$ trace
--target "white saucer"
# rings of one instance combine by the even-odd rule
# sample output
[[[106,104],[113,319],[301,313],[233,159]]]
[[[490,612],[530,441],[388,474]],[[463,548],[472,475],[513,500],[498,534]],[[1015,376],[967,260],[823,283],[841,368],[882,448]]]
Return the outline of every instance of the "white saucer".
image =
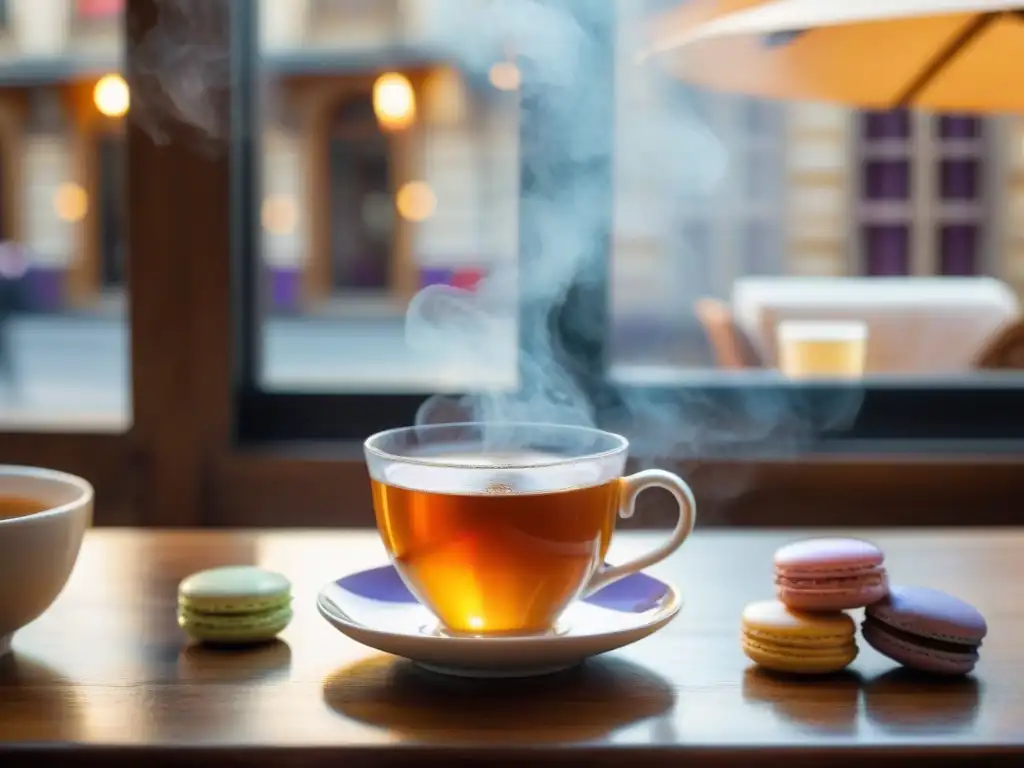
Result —
[[[413,597],[397,572],[391,565],[351,574],[325,586],[318,595],[317,606],[322,616],[343,634],[371,648],[408,659],[434,672],[465,677],[525,677],[556,672],[579,664],[587,658],[629,645],[663,628],[677,613],[682,604],[678,592],[670,585],[645,574],[633,574],[570,606],[559,622],[558,630],[548,635],[523,637],[479,638],[451,637],[437,633],[437,619]]]

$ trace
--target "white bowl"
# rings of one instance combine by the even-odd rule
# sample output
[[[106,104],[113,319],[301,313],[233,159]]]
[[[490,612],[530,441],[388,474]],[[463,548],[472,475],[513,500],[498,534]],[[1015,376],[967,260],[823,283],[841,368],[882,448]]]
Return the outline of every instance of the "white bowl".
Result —
[[[85,531],[91,526],[94,493],[91,485],[83,479],[66,473],[42,468],[0,465],[0,497],[15,496],[38,500],[47,506],[45,511],[25,516],[0,519],[0,656],[9,651],[13,633],[33,621],[47,610],[64,588],[78,556]]]

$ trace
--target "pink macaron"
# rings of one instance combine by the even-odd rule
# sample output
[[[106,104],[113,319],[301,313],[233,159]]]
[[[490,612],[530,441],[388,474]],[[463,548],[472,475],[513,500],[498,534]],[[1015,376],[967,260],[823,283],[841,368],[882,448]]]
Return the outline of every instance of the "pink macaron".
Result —
[[[850,538],[818,538],[798,541],[783,546],[774,555],[774,576],[777,598],[790,608],[807,611],[828,611],[852,609],[867,606],[884,598],[888,592],[888,583],[884,564],[884,553],[875,545],[866,541]]]
[[[966,674],[973,670],[979,658],[978,650],[987,632],[987,624],[980,612],[968,603],[938,590],[921,587],[893,587],[886,598],[867,607],[861,631],[866,642],[885,656],[909,668],[937,674],[954,675]]]

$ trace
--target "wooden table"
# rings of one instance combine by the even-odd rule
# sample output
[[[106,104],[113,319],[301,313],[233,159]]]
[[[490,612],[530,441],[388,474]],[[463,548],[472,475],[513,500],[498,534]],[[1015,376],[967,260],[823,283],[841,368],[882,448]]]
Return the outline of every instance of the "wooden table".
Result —
[[[849,674],[815,682],[778,679],[750,668],[737,643],[738,615],[745,602],[771,595],[770,556],[779,543],[810,532],[709,531],[697,533],[676,558],[654,571],[681,586],[687,603],[665,632],[553,679],[478,685],[429,677],[402,661],[378,654],[341,636],[317,615],[313,599],[320,585],[350,570],[380,564],[385,558],[375,532],[155,532],[100,530],[90,533],[70,584],[50,612],[15,637],[15,654],[0,662],[0,767],[27,764],[118,766],[140,762],[152,768],[165,765],[325,766],[412,765],[434,756],[450,764],[625,765],[860,766],[973,763],[1024,765],[1024,531],[855,532],[884,546],[894,581],[923,583],[951,591],[979,605],[991,623],[981,662],[973,678],[947,681],[923,680],[900,671],[865,645]],[[174,620],[175,587],[179,579],[197,569],[228,563],[256,563],[285,572],[295,582],[296,620],[276,644],[246,653],[215,652],[185,645]],[[613,547],[612,560],[644,546],[657,534],[621,534]]]

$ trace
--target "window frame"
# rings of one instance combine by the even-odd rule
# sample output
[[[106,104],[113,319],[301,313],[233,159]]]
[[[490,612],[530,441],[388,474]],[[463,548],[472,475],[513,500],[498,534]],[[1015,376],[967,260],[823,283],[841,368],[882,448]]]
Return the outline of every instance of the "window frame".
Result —
[[[746,521],[765,525],[807,523],[836,525],[958,522],[957,514],[970,504],[969,523],[1011,521],[1004,504],[1022,488],[1017,457],[1024,437],[1024,400],[1021,389],[971,383],[916,387],[907,384],[869,387],[854,429],[807,443],[804,450],[783,460],[734,446],[718,455],[703,453],[673,462],[706,498],[710,522]],[[234,381],[232,438],[235,450],[221,462],[212,517],[224,524],[372,525],[368,485],[359,442],[375,430],[410,423],[424,395],[346,394],[278,394],[261,391],[257,384],[259,337],[259,260],[239,258],[241,251],[257,255],[256,228],[249,226],[235,242],[235,345],[239,364]],[[560,335],[561,347],[574,351],[567,364],[592,385],[592,398],[614,402],[617,393],[607,386],[608,266],[608,237],[586,276],[571,288],[563,306],[544,321]],[[750,394],[750,386],[715,383],[686,389],[686,398],[704,399],[721,409]],[[837,391],[827,386],[788,387],[801,405],[824,403]],[[631,387],[627,384],[621,390],[677,401],[678,387]],[[258,189],[255,159],[236,155],[250,171],[240,171],[244,190]],[[536,126],[521,126],[523,153],[544,151],[529,139],[536,134]],[[252,95],[235,99],[242,117],[252,122],[256,110]],[[739,476],[757,478],[749,487],[725,490]],[[529,269],[530,241],[524,236],[520,260]],[[254,49],[237,60],[255,73]],[[247,33],[235,39],[257,40],[252,18]],[[528,183],[531,158],[521,164],[524,185]],[[239,221],[253,221],[253,200]],[[242,90],[256,78],[235,78]],[[521,221],[521,233],[528,236],[531,223]],[[844,484],[842,499],[836,499],[836,483]],[[525,304],[521,317],[538,310]],[[529,99],[528,78],[524,78],[524,99]],[[610,175],[609,168],[589,170]],[[819,517],[826,504],[828,519]],[[940,467],[942,483],[934,482]]]
[[[14,433],[0,434],[0,460],[57,467],[87,477],[97,488],[96,524],[251,526],[372,526],[369,485],[360,440],[386,423],[408,423],[420,400],[412,395],[266,395],[253,386],[259,337],[239,332],[259,312],[258,272],[232,233],[259,220],[253,197],[245,204],[229,192],[258,178],[258,165],[239,161],[258,159],[259,135],[255,130],[211,141],[171,121],[155,139],[147,115],[132,113],[127,122],[128,311],[130,320],[133,424],[126,434]],[[827,525],[988,524],[1013,522],[1023,483],[1016,438],[1008,438],[994,453],[965,452],[962,442],[926,456],[906,450],[817,453],[785,460],[743,455],[695,456],[667,464],[687,477],[701,501],[701,525]],[[609,311],[606,259],[598,263],[599,278],[574,286],[557,316],[545,318],[566,337],[577,371],[604,372]],[[134,94],[149,94],[161,73],[138,54],[161,9],[161,0],[126,1],[126,76]],[[249,57],[255,52],[255,14],[230,16],[231,7],[247,0],[199,0],[219,22],[216,34],[203,36],[229,48],[236,72],[247,66],[239,43],[250,42]],[[964,402],[963,392],[935,390],[910,398],[883,392],[867,411],[876,430],[910,404],[918,414]],[[210,95],[222,112],[254,110],[255,83],[236,77]],[[1005,423],[1020,414],[1020,403],[997,390],[990,399],[965,401],[982,412],[981,424]],[[631,524],[656,525],[671,521],[671,505],[653,493]],[[710,397],[730,397],[728,388],[710,387]],[[945,422],[946,428],[956,427],[960,408]]]

